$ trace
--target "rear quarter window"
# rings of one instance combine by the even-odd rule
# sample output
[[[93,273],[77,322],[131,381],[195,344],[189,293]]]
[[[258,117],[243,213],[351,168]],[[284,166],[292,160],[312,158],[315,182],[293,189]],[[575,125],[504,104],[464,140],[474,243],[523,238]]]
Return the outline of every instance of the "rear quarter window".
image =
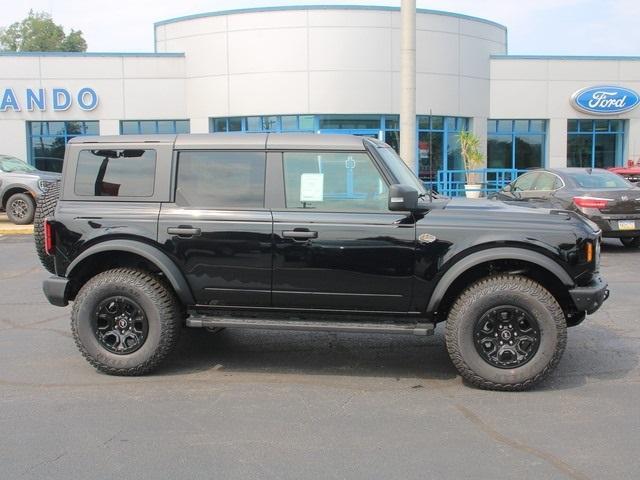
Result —
[[[126,149],[110,150],[105,149],[101,150],[83,150],[79,152],[74,187],[75,194],[79,196],[114,197],[152,197],[154,190],[156,163],[156,151],[149,149]]]

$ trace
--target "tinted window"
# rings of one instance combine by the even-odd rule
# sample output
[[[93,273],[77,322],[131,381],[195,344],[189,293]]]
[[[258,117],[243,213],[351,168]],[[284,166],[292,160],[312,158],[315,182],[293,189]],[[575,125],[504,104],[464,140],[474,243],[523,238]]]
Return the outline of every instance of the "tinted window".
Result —
[[[227,152],[196,151],[192,152],[179,152],[178,173],[176,195],[176,204],[182,206],[189,206],[205,208],[261,208],[264,204],[265,162],[265,154],[261,152]]]
[[[289,152],[284,154],[284,171],[287,208],[303,208],[338,211],[387,210],[388,188],[369,156],[364,153],[343,153]]]
[[[561,187],[561,183],[559,178],[555,175],[548,173],[540,173],[534,187],[534,190],[545,191],[549,191],[554,190]]]
[[[574,180],[578,186],[582,188],[595,189],[622,188],[631,188],[632,185],[618,175],[604,171],[598,171],[594,170],[590,173],[586,171],[574,173],[569,173],[568,176]]]
[[[138,197],[149,197],[153,195],[155,178],[156,154],[155,150],[125,149],[123,150],[84,150],[80,152],[76,171],[75,186],[75,194],[85,196]]]
[[[531,190],[535,181],[538,176],[538,173],[528,173],[530,174],[525,174],[520,177],[514,182],[513,186],[512,191],[524,191]]]

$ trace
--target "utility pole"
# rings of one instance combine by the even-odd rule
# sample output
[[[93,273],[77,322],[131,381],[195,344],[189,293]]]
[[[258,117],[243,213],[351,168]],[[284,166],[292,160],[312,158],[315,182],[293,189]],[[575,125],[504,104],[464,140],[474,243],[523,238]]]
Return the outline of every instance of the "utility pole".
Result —
[[[400,84],[401,89],[400,100],[400,154],[405,163],[417,174],[418,168],[416,154],[416,42],[416,0],[401,0],[401,51]]]

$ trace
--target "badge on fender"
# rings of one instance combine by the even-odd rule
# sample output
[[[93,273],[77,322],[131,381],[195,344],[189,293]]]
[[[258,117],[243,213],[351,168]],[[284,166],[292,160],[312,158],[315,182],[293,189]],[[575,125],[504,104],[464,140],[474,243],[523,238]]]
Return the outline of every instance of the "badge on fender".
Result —
[[[426,233],[423,233],[419,235],[418,240],[420,243],[424,243],[426,244],[434,242],[436,239],[436,237],[430,234]]]

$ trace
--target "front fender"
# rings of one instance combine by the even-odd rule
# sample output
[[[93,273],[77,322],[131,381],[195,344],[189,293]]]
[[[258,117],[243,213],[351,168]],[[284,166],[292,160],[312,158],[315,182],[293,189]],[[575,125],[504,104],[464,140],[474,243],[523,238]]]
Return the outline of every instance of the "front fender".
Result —
[[[122,239],[106,241],[92,246],[83,252],[70,263],[65,272],[65,277],[70,278],[82,263],[89,260],[95,254],[106,252],[125,252],[139,255],[155,265],[161,270],[174,289],[181,302],[186,305],[195,305],[195,300],[188,284],[183,274],[173,261],[164,253],[158,249],[150,245],[132,240]]]
[[[449,268],[440,279],[435,288],[432,294],[427,307],[427,312],[432,313],[436,311],[440,303],[447,291],[454,281],[467,271],[477,265],[491,261],[498,260],[517,260],[526,261],[538,265],[551,273],[563,284],[569,288],[571,288],[576,284],[566,270],[559,264],[543,254],[533,251],[515,247],[497,247],[475,252],[458,261]]]

